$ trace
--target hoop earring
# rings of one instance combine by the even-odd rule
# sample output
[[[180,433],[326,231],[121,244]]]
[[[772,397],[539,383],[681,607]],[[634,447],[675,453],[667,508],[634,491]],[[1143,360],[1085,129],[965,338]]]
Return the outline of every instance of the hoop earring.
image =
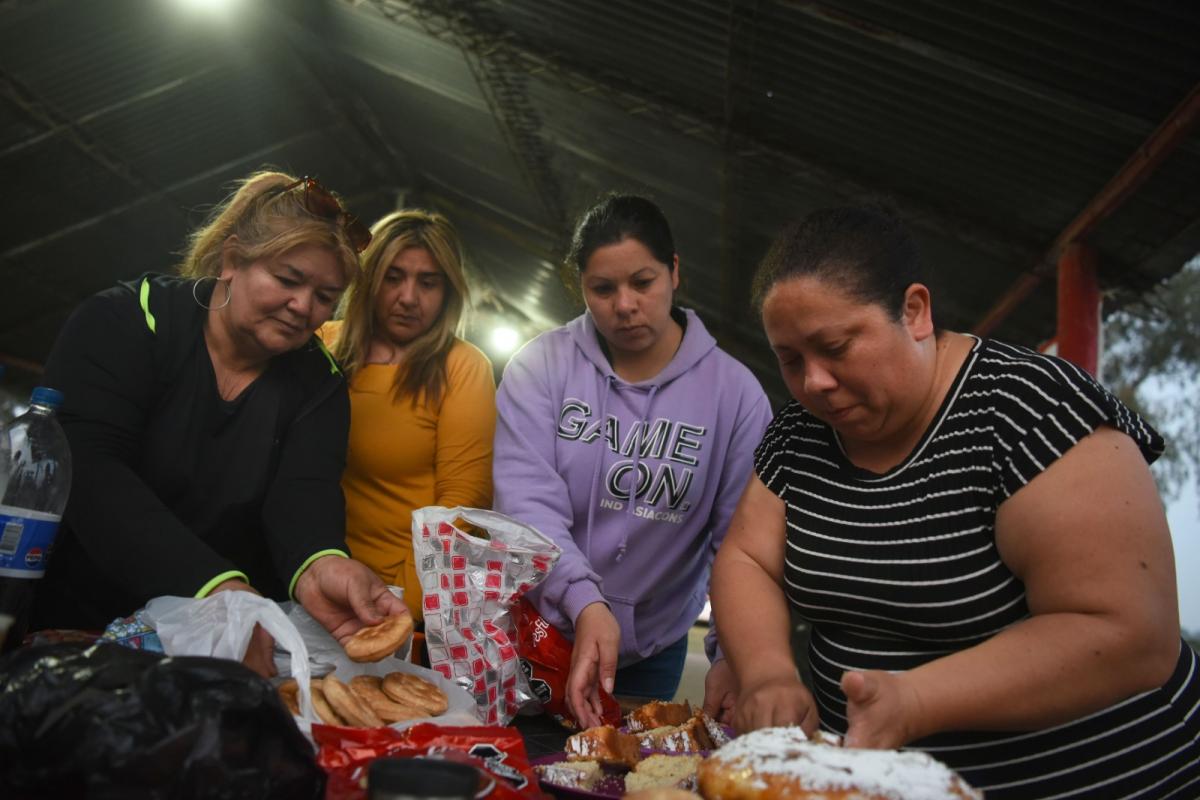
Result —
[[[219,310],[228,305],[231,299],[231,284],[223,281],[219,278],[215,276],[205,276],[196,280],[193,284],[192,290],[193,298],[197,305],[206,310]],[[216,288],[216,284],[224,284],[226,296],[224,302],[218,306],[205,305],[198,296],[197,290],[203,280],[211,279],[215,281],[213,292],[215,293]]]

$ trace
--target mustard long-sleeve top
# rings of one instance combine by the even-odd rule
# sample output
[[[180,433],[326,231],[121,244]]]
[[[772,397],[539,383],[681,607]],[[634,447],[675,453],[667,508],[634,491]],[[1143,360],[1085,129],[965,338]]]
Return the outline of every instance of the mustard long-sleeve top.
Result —
[[[411,517],[413,509],[433,505],[490,508],[492,501],[492,444],[496,420],[495,383],[492,366],[486,355],[472,344],[457,339],[447,358],[447,382],[441,404],[436,409],[422,403],[415,406],[406,398],[396,402],[393,391],[398,365],[365,365],[350,380],[351,420],[346,469],[341,480],[346,502],[346,541],[354,557],[370,566],[386,583],[405,587],[404,598],[416,621],[422,620],[422,596],[413,556]],[[319,334],[330,344],[340,331],[340,321],[323,326]]]

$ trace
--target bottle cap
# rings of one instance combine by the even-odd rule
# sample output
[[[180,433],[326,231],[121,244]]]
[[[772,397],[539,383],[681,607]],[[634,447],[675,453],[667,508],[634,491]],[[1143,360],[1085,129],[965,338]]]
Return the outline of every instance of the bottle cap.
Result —
[[[49,387],[40,386],[34,388],[31,397],[31,404],[48,406],[54,409],[59,408],[62,404],[64,398],[63,394],[59,390]]]

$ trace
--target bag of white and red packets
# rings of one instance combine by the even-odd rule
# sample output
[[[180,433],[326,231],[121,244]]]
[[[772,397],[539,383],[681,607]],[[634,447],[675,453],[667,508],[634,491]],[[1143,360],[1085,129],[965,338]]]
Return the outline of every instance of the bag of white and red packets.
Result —
[[[431,667],[467,690],[475,699],[478,718],[488,725],[507,725],[521,706],[537,702],[519,665],[512,608],[520,597],[544,579],[560,557],[560,548],[536,530],[502,514],[481,509],[431,506],[414,510],[412,520],[413,542],[417,571],[423,592],[426,649]],[[467,531],[474,528],[479,535]]]

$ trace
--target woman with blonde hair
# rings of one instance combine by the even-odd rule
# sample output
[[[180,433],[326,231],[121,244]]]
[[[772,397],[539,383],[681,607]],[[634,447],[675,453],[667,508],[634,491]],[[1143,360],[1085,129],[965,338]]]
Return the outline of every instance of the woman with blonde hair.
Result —
[[[46,382],[66,395],[60,416],[74,457],[73,486],[51,563],[35,600],[34,626],[99,629],[161,595],[205,596],[220,591],[251,591],[281,600],[291,595],[339,639],[404,609],[370,570],[347,556],[341,478],[350,410],[344,377],[313,332],[326,321],[359,272],[358,255],[371,235],[319,181],[264,171],[247,177],[193,237],[178,276],[148,274],[85,300],[64,325],[46,367]],[[262,674],[273,673],[270,638],[259,630],[244,661]]]
[[[355,556],[369,565],[384,581],[405,588],[405,601],[416,620],[422,620],[422,593],[414,563],[411,530],[411,511],[428,505],[489,507],[492,499],[492,440],[495,424],[495,381],[488,357],[458,336],[470,297],[459,240],[451,223],[441,214],[411,209],[394,212],[373,225],[371,245],[363,253],[363,279],[345,295],[341,321],[327,324],[320,332],[345,368],[349,380],[352,412],[347,465],[342,484],[346,497],[347,539]]]

